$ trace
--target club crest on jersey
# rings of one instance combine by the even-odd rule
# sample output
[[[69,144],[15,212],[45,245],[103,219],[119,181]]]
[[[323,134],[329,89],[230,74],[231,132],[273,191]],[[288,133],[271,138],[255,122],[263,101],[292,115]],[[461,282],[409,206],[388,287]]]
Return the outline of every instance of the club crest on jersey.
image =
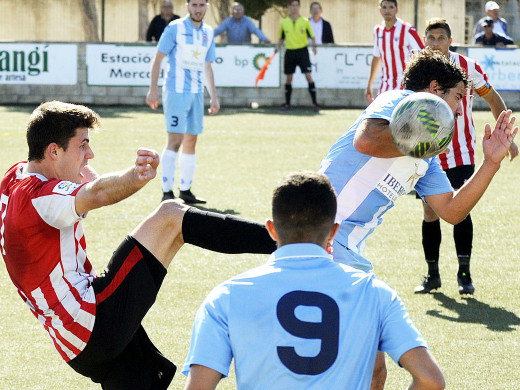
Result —
[[[202,35],[202,43],[204,46],[207,45],[208,41],[208,37],[207,33],[203,32]]]
[[[81,184],[74,183],[69,181],[61,181],[54,187],[53,192],[56,193],[64,195],[69,195],[73,193],[77,188],[81,186]]]

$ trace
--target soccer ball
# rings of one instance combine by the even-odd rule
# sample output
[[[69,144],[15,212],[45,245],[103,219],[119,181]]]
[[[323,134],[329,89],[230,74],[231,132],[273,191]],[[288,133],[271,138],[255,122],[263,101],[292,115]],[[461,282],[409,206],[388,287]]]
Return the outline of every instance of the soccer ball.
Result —
[[[418,92],[410,95],[405,98],[397,105],[392,114],[390,125],[391,134],[395,144],[402,153],[406,155],[418,158],[429,158],[437,155],[443,152],[453,138],[455,121],[453,111],[444,100],[436,95],[424,92]]]

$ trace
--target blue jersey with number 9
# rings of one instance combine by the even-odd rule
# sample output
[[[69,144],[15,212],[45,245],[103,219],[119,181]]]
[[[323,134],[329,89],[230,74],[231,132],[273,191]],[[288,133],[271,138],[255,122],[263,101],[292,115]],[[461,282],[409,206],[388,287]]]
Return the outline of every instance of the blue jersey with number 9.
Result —
[[[202,365],[227,376],[231,362],[234,357],[238,389],[369,389],[377,350],[386,352],[397,362],[403,353],[415,347],[427,346],[409,318],[403,304],[395,292],[372,275],[332,261],[326,251],[314,244],[291,244],[280,248],[272,254],[267,264],[243,273],[216,287],[203,302],[196,315],[190,349],[182,372],[187,375],[192,364]]]

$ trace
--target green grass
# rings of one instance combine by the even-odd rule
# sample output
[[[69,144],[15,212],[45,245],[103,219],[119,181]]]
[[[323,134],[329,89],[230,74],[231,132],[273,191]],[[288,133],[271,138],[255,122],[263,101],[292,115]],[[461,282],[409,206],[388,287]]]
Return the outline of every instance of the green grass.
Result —
[[[448,389],[519,389],[520,336],[520,291],[518,283],[520,264],[518,245],[519,216],[518,187],[520,180],[519,161],[505,162],[484,196],[472,213],[475,229],[472,271],[476,292],[473,297],[461,298],[457,291],[456,275],[457,267],[451,226],[442,222],[441,274],[444,286],[438,294],[417,297],[413,292],[426,268],[422,253],[420,229],[423,208],[413,195],[402,197],[367,244],[366,255],[374,264],[376,274],[400,293],[416,325],[422,332],[444,372]],[[361,110],[323,110],[318,116],[301,109],[282,115],[275,109],[243,110],[228,109],[213,117],[205,117],[205,133],[199,140],[194,192],[209,199],[208,209],[226,212],[261,221],[269,216],[271,191],[279,179],[289,172],[298,169],[316,170],[330,146],[356,118]],[[218,283],[235,274],[265,261],[266,257],[258,255],[220,255],[185,245],[173,261],[156,303],[145,319],[144,324],[152,339],[165,355],[181,366],[188,350],[192,322],[196,309],[209,290]],[[4,263],[0,261],[0,303],[4,310],[0,318],[0,389],[97,389],[101,388],[72,371],[54,350],[46,333],[19,297],[7,274]],[[96,156],[91,165],[100,173],[123,169],[130,165],[139,146],[146,146],[161,151],[166,140],[162,114],[136,108],[99,108],[103,129],[90,138]],[[156,179],[136,195],[116,205],[91,212],[85,222],[89,256],[99,273],[123,237],[158,204],[161,195],[160,180]],[[0,107],[0,171],[4,172],[15,162],[26,158],[24,130],[32,107],[6,107]],[[389,372],[386,389],[403,389],[409,382],[409,374],[388,360]],[[493,120],[490,112],[477,112],[474,119],[481,134],[485,121]],[[174,379],[170,389],[182,389],[185,381],[180,372]],[[218,388],[235,389],[233,379],[225,379]]]

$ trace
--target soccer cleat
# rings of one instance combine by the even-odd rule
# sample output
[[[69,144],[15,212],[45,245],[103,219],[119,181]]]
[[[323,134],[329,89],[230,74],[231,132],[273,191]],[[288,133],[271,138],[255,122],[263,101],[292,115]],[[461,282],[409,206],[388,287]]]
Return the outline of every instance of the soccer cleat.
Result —
[[[195,203],[204,204],[208,202],[205,199],[196,197],[191,191],[190,189],[186,190],[181,190],[179,194],[179,198],[182,199],[185,203],[190,204],[197,204]]]
[[[459,294],[472,294],[474,293],[475,289],[472,283],[472,280],[469,273],[460,273],[462,274],[457,274],[457,280],[459,287]]]
[[[439,275],[435,276],[434,276],[429,275],[425,276],[423,281],[421,285],[416,287],[413,291],[417,294],[426,294],[431,292],[431,291],[441,287],[441,280]]]
[[[175,199],[175,197],[172,190],[171,192],[171,190],[167,192],[163,192],[163,196],[162,197],[161,202],[166,200],[170,200]]]
[[[320,110],[320,106],[316,104],[314,106],[313,104],[312,110],[315,112],[319,112]]]
[[[285,103],[281,105],[280,108],[281,111],[287,111],[291,110],[291,106],[288,104]]]

